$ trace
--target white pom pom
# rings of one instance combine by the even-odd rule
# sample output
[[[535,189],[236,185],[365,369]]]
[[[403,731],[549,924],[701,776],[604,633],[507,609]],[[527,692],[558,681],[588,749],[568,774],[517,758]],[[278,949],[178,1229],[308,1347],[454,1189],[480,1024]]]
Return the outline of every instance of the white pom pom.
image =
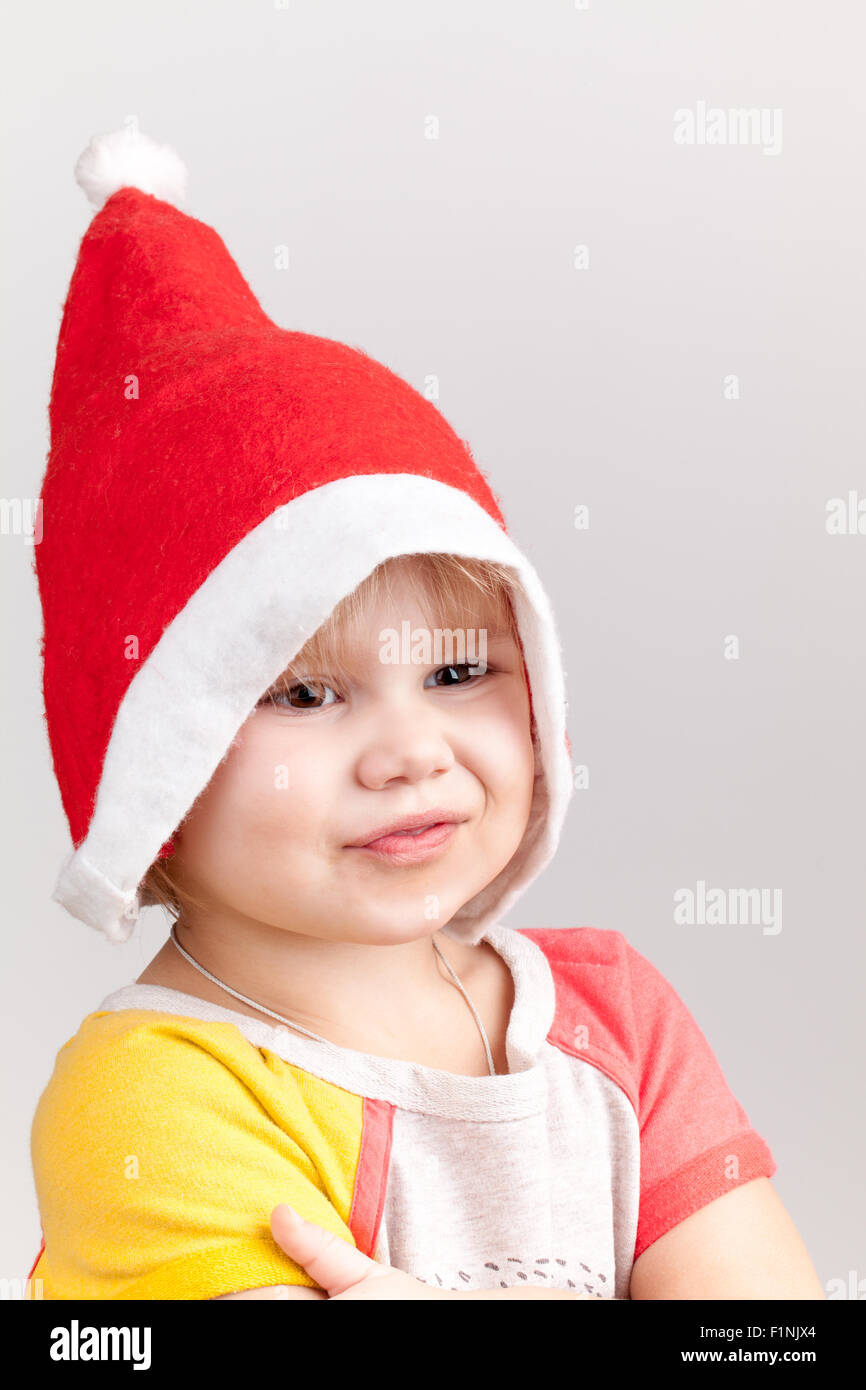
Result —
[[[107,199],[120,188],[131,186],[180,207],[186,194],[187,169],[176,151],[167,145],[161,145],[131,126],[121,130],[93,137],[75,165],[75,178],[94,207],[101,208]]]

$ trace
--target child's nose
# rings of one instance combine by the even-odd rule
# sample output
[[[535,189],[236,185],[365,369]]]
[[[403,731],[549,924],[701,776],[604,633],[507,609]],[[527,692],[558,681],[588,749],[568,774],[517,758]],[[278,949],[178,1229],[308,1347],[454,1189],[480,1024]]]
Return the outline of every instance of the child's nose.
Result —
[[[379,789],[395,780],[414,782],[446,773],[455,763],[455,755],[450,745],[434,722],[417,713],[406,712],[398,715],[391,713],[378,720],[370,731],[358,756],[356,768],[358,779],[370,789]]]

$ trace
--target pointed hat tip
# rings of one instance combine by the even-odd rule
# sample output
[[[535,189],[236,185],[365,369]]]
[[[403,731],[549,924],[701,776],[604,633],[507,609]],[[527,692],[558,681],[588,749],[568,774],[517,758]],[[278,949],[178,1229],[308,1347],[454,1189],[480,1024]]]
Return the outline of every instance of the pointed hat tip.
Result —
[[[130,126],[117,131],[93,137],[78,159],[75,168],[75,178],[94,207],[101,208],[109,197],[121,188],[131,186],[180,207],[185,197],[187,174],[186,166],[174,149],[167,145],[161,145],[134,127]]]

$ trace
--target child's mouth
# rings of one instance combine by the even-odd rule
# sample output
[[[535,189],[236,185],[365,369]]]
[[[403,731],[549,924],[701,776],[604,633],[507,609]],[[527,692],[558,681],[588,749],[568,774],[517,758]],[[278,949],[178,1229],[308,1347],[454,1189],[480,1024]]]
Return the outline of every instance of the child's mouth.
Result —
[[[413,863],[430,858],[441,848],[448,844],[458,827],[459,822],[438,822],[412,831],[393,832],[358,847],[362,852],[373,854],[382,859],[397,863]]]

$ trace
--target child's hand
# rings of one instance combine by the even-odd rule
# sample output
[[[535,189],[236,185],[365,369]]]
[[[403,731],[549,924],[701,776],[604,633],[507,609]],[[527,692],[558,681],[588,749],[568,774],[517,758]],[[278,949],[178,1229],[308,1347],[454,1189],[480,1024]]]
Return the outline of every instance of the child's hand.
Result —
[[[361,1300],[397,1300],[454,1298],[454,1293],[429,1286],[401,1271],[374,1261],[339,1236],[303,1219],[286,1204],[280,1204],[273,1209],[270,1220],[271,1231],[279,1247],[315,1280],[330,1298]]]
[[[286,1204],[280,1204],[273,1209],[270,1220],[271,1230],[278,1245],[317,1282],[330,1298],[361,1300],[380,1300],[547,1299],[589,1300],[593,1295],[529,1285],[495,1290],[486,1289],[459,1291],[430,1286],[395,1268],[377,1263],[337,1235],[303,1219]]]

